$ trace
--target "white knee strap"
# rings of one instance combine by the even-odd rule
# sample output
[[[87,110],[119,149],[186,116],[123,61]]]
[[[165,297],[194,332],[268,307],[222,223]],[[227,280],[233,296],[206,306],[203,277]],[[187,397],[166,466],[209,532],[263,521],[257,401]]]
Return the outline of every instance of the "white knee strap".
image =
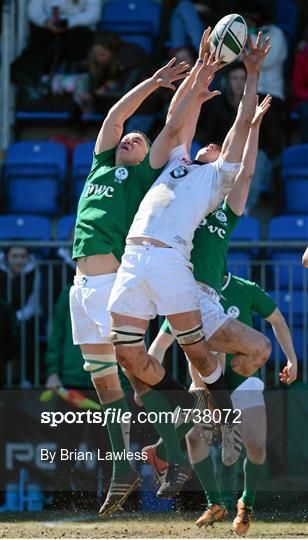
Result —
[[[175,336],[179,344],[179,345],[184,346],[195,344],[204,339],[205,338],[203,329],[202,325],[199,325],[185,331],[181,330],[176,330],[173,326],[172,328],[172,332]]]
[[[83,367],[85,371],[90,372],[91,378],[93,379],[106,376],[118,372],[118,367],[116,359],[114,354],[82,354],[85,361]]]
[[[128,325],[122,325],[124,326],[113,327],[109,336],[109,341],[115,346],[119,345],[124,346],[144,346],[144,340],[145,330],[140,328]]]

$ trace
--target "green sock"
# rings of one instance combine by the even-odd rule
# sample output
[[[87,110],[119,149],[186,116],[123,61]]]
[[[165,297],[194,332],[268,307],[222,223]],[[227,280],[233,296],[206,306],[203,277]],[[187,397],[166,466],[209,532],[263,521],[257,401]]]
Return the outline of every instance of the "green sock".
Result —
[[[221,498],[219,489],[215,474],[213,462],[210,455],[199,463],[192,464],[194,470],[198,478],[201,485],[204,490],[207,497],[208,505],[212,505],[216,504],[221,505]]]
[[[166,460],[170,463],[175,463],[184,464],[185,460],[181,448],[176,432],[175,427],[171,419],[166,421],[161,421],[157,420],[153,425],[163,440],[166,448]],[[154,412],[158,414],[162,412],[173,412],[168,401],[162,393],[156,390],[151,390],[141,396],[141,400],[148,412]]]
[[[113,459],[113,468],[112,479],[116,478],[128,472],[131,467],[130,463],[127,459],[125,453],[121,455],[126,448],[123,434],[123,430],[127,429],[127,424],[118,422],[113,422],[111,415],[107,415],[107,426],[113,454],[120,453],[120,459]],[[122,414],[129,411],[128,405],[124,396],[118,400],[107,404],[102,404],[104,412],[108,409],[114,409],[121,410]]]
[[[256,493],[259,483],[264,466],[264,463],[260,465],[256,465],[250,462],[248,458],[246,457],[243,468],[244,472],[244,489],[242,497],[244,504],[250,507],[253,507],[255,501]]]
[[[195,425],[192,421],[187,423],[183,422],[183,423],[178,426],[178,428],[176,425],[176,433],[179,441],[181,441],[186,435]],[[166,449],[163,441],[161,441],[156,447],[156,453],[160,459],[167,461],[168,462]]]
[[[219,465],[219,471],[220,483],[219,481],[220,486],[222,503],[226,507],[228,511],[233,511],[236,505],[237,500],[236,497],[236,492],[235,483],[237,464],[230,466],[226,466],[221,462]]]

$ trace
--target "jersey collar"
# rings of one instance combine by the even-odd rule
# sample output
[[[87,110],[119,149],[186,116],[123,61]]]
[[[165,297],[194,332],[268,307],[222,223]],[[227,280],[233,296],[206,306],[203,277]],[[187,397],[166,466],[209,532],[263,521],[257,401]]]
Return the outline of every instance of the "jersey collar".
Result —
[[[231,278],[232,277],[230,272],[228,272],[228,275],[226,283],[222,286],[221,291],[225,290],[228,286],[230,282]]]
[[[205,165],[205,163],[199,160],[196,160],[196,159],[192,161],[192,164],[203,165]]]

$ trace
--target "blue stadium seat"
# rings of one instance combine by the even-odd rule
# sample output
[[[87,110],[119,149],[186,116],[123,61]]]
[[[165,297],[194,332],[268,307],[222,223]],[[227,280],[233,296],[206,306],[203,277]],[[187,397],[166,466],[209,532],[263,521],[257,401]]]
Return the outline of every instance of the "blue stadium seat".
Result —
[[[308,310],[307,300],[302,292],[303,291],[294,291],[290,292],[287,290],[281,290],[273,291],[269,291],[270,296],[276,301],[279,308],[289,324],[293,318],[293,325],[301,325],[303,318],[303,314]]]
[[[56,237],[57,240],[68,240],[70,239],[72,230],[75,224],[76,218],[76,214],[69,214],[71,215],[62,216],[64,217],[60,218],[57,224],[57,228]]]
[[[108,29],[120,34],[124,41],[127,37],[130,41],[136,42],[144,48],[146,52],[151,53],[153,49],[153,38],[159,34],[160,24],[160,18],[161,8],[160,3],[154,0],[133,0],[128,2],[127,0],[105,0],[103,6],[103,13],[102,22],[100,26],[101,29]]]
[[[291,178],[308,178],[308,144],[301,144],[289,147],[285,149],[282,155],[282,169],[281,174],[284,181]]]
[[[2,240],[23,239],[49,241],[51,236],[51,226],[48,218],[32,215],[5,215],[0,217],[0,239]]]
[[[258,249],[254,248],[250,249],[244,248],[243,249],[230,247],[228,255],[228,270],[233,274],[246,279],[252,279],[253,269],[253,259],[252,255],[256,255]],[[253,217],[242,217],[231,236],[231,240],[258,241],[260,237],[260,228],[259,221]]]
[[[72,175],[73,189],[75,198],[79,197],[81,193],[86,179],[89,173],[91,166],[93,158],[93,153],[95,144],[94,140],[90,142],[78,144],[75,148],[73,152],[72,165]]]
[[[286,200],[285,208],[287,213],[304,213],[308,212],[308,177],[305,179],[295,179],[287,180],[285,187],[285,202]]]
[[[11,144],[8,148],[4,164],[4,175],[5,179],[16,177],[26,177],[30,178],[39,177],[52,177],[61,180],[65,180],[66,170],[66,149],[62,144],[46,141],[41,141],[24,141]]]
[[[236,251],[231,251],[228,255],[228,259],[227,268],[231,273],[244,279],[252,279],[252,273],[253,269],[252,258],[250,254],[246,252]]]
[[[26,141],[11,144],[8,149],[4,165],[5,194],[8,200],[8,210],[15,213],[20,212],[49,214],[58,213],[58,197],[61,191],[66,174],[66,149],[62,144],[45,141]]]
[[[292,289],[301,289],[303,285],[304,280],[307,280],[306,271],[301,265],[301,261],[303,249],[294,249],[288,247],[270,251],[271,258],[277,267],[273,271],[273,287],[279,289],[279,288]],[[284,242],[289,241],[298,241],[302,240],[306,242],[308,235],[308,215],[292,215],[273,218],[270,223],[269,230],[269,240],[275,240]]]
[[[259,220],[254,217],[242,217],[236,227],[232,233],[231,237],[231,241],[233,240],[254,241],[258,241],[260,238],[260,227]]]

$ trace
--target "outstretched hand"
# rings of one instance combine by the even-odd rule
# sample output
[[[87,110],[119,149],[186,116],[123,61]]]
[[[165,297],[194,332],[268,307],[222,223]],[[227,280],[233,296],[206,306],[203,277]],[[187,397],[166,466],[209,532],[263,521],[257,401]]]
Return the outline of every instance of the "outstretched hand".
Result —
[[[201,66],[196,76],[195,83],[204,102],[212,98],[221,94],[221,92],[217,90],[211,91],[209,90],[209,86],[213,79],[216,72],[224,66],[223,62],[215,59],[214,52],[210,54],[206,53],[203,58],[203,63],[199,65]]]
[[[289,385],[296,380],[297,376],[297,364],[292,362],[288,361],[286,366],[283,369],[281,373],[279,373],[279,377],[281,382],[287,385]]]
[[[171,89],[172,90],[176,90],[176,86],[172,84],[172,82],[178,80],[186,78],[189,74],[189,68],[190,68],[189,64],[185,62],[181,62],[175,66],[176,58],[172,58],[167,65],[161,68],[153,75],[153,79],[162,87]]]
[[[210,43],[211,27],[208,27],[204,32],[201,39],[199,47],[199,59],[204,59],[205,55],[210,53]]]
[[[251,37],[252,36],[248,36],[249,52],[247,53],[244,48],[242,52],[242,57],[246,70],[248,74],[259,74],[260,69],[262,64],[266,57],[269,53],[271,48],[270,45],[270,36],[267,37],[262,46],[262,40],[263,34],[259,31],[257,39],[255,46]]]
[[[260,104],[259,103],[259,98],[257,95],[257,100],[255,112],[252,122],[253,127],[254,126],[259,126],[261,123],[264,116],[270,107],[272,98],[270,94],[267,94]]]

